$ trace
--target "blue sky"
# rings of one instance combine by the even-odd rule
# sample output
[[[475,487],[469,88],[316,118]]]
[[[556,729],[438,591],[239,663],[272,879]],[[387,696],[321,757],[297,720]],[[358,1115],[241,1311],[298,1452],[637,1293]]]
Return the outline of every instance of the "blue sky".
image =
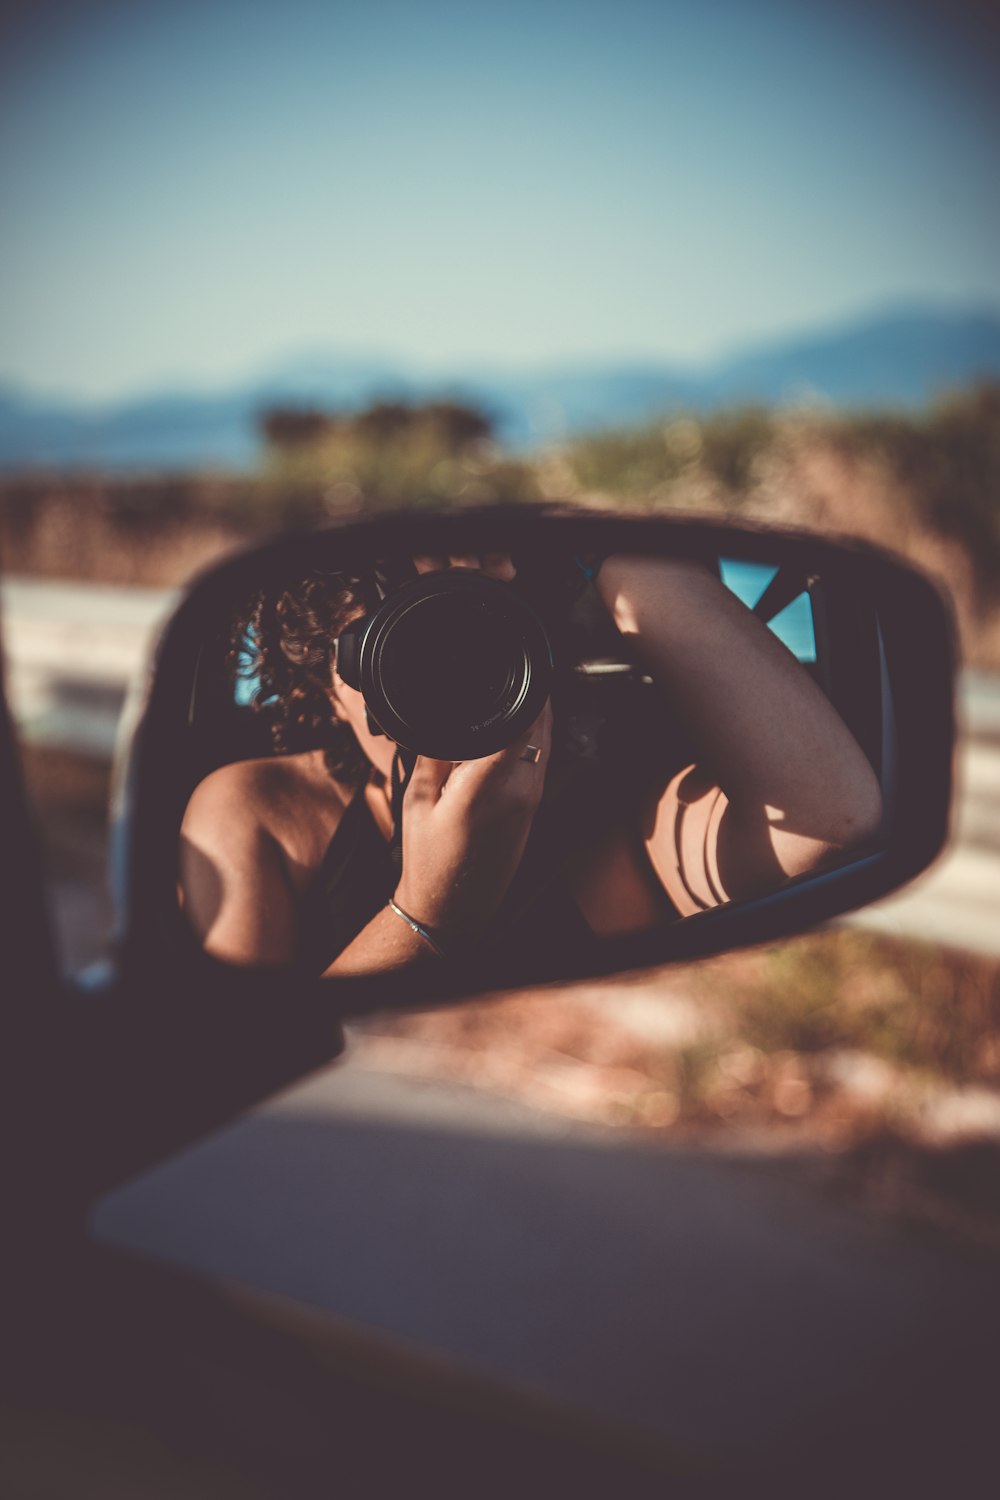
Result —
[[[539,0],[334,3],[229,1],[23,3],[4,6],[0,58],[0,380],[100,399],[166,386],[220,386],[312,349],[384,355],[427,369],[628,358],[689,362],[903,302],[1000,307],[1000,91],[995,32],[986,4],[945,12],[916,0],[819,0],[811,5],[780,0]]]

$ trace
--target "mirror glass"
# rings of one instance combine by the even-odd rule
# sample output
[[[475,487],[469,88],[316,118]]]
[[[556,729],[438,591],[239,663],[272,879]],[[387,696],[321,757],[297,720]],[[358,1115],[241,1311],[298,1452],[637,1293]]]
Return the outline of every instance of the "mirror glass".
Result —
[[[192,684],[178,849],[178,898],[186,931],[212,956],[241,965],[288,965],[313,975],[372,974],[446,962],[487,966],[499,985],[578,971],[607,938],[673,928],[725,904],[748,900],[853,860],[877,847],[885,819],[887,716],[876,607],[838,578],[739,554],[577,556],[537,549],[429,556],[348,554],[327,537],[311,568],[219,602],[218,627],[202,642]]]

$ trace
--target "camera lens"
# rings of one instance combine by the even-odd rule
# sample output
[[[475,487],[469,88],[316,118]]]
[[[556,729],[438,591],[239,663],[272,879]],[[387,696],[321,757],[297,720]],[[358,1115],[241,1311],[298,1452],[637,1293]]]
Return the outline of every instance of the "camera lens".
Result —
[[[539,714],[551,687],[552,653],[544,628],[535,613],[508,584],[468,571],[425,575],[392,593],[366,622],[358,647],[359,684],[370,713],[387,735],[405,748],[439,759],[467,760],[495,753],[527,728]]]

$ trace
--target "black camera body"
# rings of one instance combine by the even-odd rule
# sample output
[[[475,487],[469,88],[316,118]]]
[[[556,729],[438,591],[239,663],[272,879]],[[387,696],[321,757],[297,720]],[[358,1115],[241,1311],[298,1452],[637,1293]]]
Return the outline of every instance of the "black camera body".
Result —
[[[422,574],[390,590],[375,609],[348,625],[336,642],[336,666],[343,681],[363,694],[372,730],[383,733],[404,749],[439,760],[465,761],[497,753],[526,731],[541,711],[551,691],[554,668],[551,640],[538,614],[513,586],[469,569]]]

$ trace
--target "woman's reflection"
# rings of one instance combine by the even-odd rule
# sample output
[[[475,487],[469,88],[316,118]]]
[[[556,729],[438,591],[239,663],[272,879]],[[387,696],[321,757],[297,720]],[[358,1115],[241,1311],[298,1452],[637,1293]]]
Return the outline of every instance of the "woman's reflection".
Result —
[[[606,756],[588,754],[558,696],[504,750],[460,763],[417,757],[400,801],[400,762],[394,740],[372,732],[363,697],[337,674],[333,642],[366,607],[362,583],[343,574],[317,574],[277,597],[261,597],[239,632],[239,655],[254,647],[255,708],[270,718],[277,756],[226,764],[201,782],[188,803],[181,835],[180,893],[188,919],[210,954],[238,964],[293,965],[317,974],[369,973],[474,954],[508,972],[512,959],[553,972],[602,936],[638,931],[773,888],[786,878],[821,868],[876,833],[882,816],[879,785],[869,763],[838,714],[794,656],[706,567],[687,561],[614,556],[584,570],[623,643],[652,680],[643,714],[612,727]],[[509,557],[489,556],[415,559],[417,572],[471,568],[509,583],[516,572]],[[675,723],[683,727],[688,754],[657,753],[671,738],[659,730]],[[403,826],[394,851],[393,777]]]

